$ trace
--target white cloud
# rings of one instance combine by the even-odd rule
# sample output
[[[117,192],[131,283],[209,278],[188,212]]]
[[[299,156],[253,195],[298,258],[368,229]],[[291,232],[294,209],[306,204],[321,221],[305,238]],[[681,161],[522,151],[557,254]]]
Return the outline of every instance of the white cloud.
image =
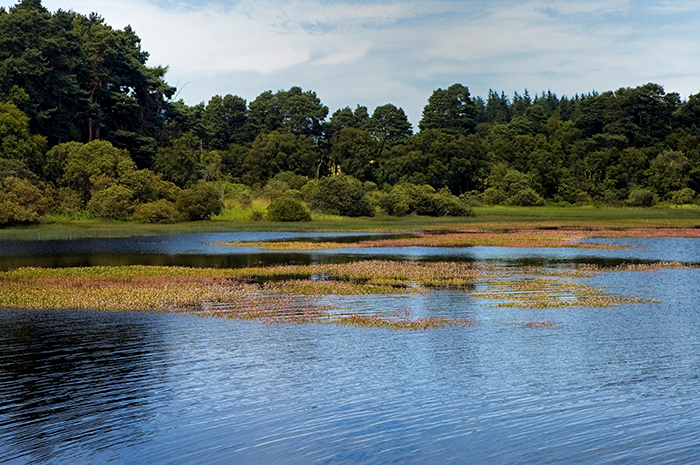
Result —
[[[172,4],[165,8],[138,0],[71,1],[44,0],[44,5],[51,10],[71,8],[83,14],[96,9],[110,25],[121,28],[130,23],[142,40],[143,48],[151,53],[150,65],[170,65],[169,82],[189,83],[180,96],[192,104],[216,94],[234,93],[250,100],[266,89],[278,90],[296,85],[315,90],[332,111],[341,106],[363,104],[371,108],[389,102],[404,107],[414,124],[420,119],[421,110],[432,90],[459,82],[470,87],[472,94],[485,95],[489,88],[510,93],[528,88],[532,92],[550,89],[560,94],[612,89],[654,81],[687,95],[698,90],[700,69],[697,35],[700,5],[692,1],[641,2],[634,0],[551,1],[477,0],[418,1],[414,0],[340,1],[318,0],[213,2],[198,6],[191,4]]]

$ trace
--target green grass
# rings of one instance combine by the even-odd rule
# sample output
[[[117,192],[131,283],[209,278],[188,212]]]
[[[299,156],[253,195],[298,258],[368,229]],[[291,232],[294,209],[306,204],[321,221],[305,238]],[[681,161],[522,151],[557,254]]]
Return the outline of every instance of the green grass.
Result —
[[[70,239],[88,237],[122,237],[142,235],[166,235],[213,232],[287,231],[298,232],[311,231],[346,232],[359,231],[392,232],[457,230],[482,225],[490,229],[506,228],[526,224],[545,227],[566,226],[576,227],[603,226],[614,228],[657,227],[674,227],[689,228],[700,227],[700,209],[664,207],[647,208],[545,207],[497,207],[476,207],[476,216],[467,218],[409,216],[400,218],[387,216],[371,218],[344,218],[326,215],[315,215],[311,222],[295,223],[277,223],[250,220],[245,210],[232,208],[210,221],[193,222],[165,225],[122,222],[76,217],[66,218],[55,216],[52,224],[46,224],[0,229],[0,240],[31,240]]]

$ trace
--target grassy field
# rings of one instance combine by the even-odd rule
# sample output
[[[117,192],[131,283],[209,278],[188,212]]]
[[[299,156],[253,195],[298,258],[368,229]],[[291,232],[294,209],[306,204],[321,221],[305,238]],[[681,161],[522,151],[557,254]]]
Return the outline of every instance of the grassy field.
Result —
[[[475,208],[476,216],[467,218],[442,217],[438,218],[411,216],[404,217],[344,218],[328,216],[316,217],[311,222],[299,223],[275,223],[264,221],[250,221],[240,212],[226,211],[214,220],[166,225],[87,219],[67,220],[63,218],[55,218],[53,223],[28,226],[0,229],[0,240],[37,240],[149,235],[165,235],[213,232],[282,231],[366,231],[389,232],[432,231],[456,231],[479,228],[489,231],[524,228],[554,228],[577,229],[606,228],[616,229],[643,228],[700,228],[700,208],[675,208],[667,207],[647,208],[543,207],[509,207],[500,206]]]

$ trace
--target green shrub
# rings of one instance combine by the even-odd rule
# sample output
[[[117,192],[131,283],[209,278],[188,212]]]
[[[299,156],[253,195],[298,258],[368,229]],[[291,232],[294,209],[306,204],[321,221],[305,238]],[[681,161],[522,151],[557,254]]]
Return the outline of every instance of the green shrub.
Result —
[[[26,164],[19,160],[13,159],[0,158],[0,179],[4,179],[8,177],[15,177],[20,179],[24,179],[35,185],[37,185],[39,181],[38,176],[29,169]]]
[[[73,214],[83,209],[84,203],[80,193],[72,189],[66,187],[62,187],[58,189],[56,196],[56,204],[55,208],[61,213],[69,214]]]
[[[224,206],[220,198],[218,191],[213,187],[202,181],[199,181],[191,187],[182,191],[177,200],[175,206],[185,219],[191,221],[197,221],[211,218],[211,216],[220,214]]]
[[[489,205],[497,205],[502,203],[505,199],[504,195],[502,191],[494,187],[488,187],[481,195],[481,200],[484,204]]]
[[[679,205],[690,204],[694,201],[696,194],[694,190],[687,187],[680,190],[671,192],[670,195],[672,203]]]
[[[259,210],[255,210],[250,214],[249,219],[252,221],[262,221],[265,219],[265,215],[260,211]]]
[[[135,207],[132,219],[138,221],[143,221],[153,223],[173,223],[178,220],[179,214],[173,203],[164,199],[156,201],[142,204]]]
[[[388,193],[378,190],[374,190],[367,193],[365,197],[374,210],[384,214],[389,214],[392,210],[392,206],[390,196]]]
[[[41,216],[48,210],[49,202],[47,198],[42,194],[41,190],[26,179],[21,179],[13,176],[9,176],[0,180],[0,226],[28,223],[38,221]]]
[[[289,189],[299,190],[309,181],[308,177],[301,175],[297,175],[290,171],[283,171],[274,176],[268,184],[273,184],[273,180],[276,183],[282,183],[286,185],[286,189],[283,189],[283,192]]]
[[[283,195],[285,191],[289,190],[289,187],[284,183],[275,180],[271,180],[268,184],[263,187],[262,194],[263,198],[271,202],[279,198]]]
[[[391,211],[388,213],[398,216],[403,216],[409,214],[425,215],[434,216],[435,214],[433,198],[435,191],[430,185],[417,185],[409,183],[398,183],[390,192]]]
[[[628,205],[636,207],[649,207],[653,206],[656,202],[654,194],[650,190],[644,189],[633,189],[630,193],[627,202]]]
[[[120,185],[114,185],[106,189],[96,192],[88,202],[87,207],[90,211],[103,218],[111,219],[127,217],[133,209],[132,198],[134,193],[129,189]]]
[[[318,189],[311,199],[311,205],[314,209],[326,214],[338,215],[354,217],[363,216],[373,216],[374,210],[366,199],[363,183],[351,176],[345,175],[339,175],[322,178],[318,184]]]
[[[302,202],[290,196],[282,196],[274,201],[268,206],[267,215],[267,219],[271,221],[284,222],[311,221],[311,214]]]
[[[508,198],[506,202],[510,205],[523,206],[540,206],[545,204],[544,199],[536,192],[530,187],[527,187],[523,189],[516,192],[515,194]]]
[[[462,200],[451,193],[448,188],[443,188],[433,196],[434,214],[438,216],[457,216],[459,217],[474,216],[474,211]]]
[[[319,182],[316,180],[309,180],[300,190],[301,194],[304,201],[311,204],[313,199],[318,195],[319,189]]]

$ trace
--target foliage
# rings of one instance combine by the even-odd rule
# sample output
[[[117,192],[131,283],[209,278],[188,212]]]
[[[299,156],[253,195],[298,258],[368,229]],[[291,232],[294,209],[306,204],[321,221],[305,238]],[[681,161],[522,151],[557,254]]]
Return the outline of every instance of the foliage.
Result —
[[[218,193],[214,187],[204,182],[200,181],[189,188],[182,191],[179,196],[175,204],[175,207],[187,221],[194,221],[208,219],[215,215],[220,214],[223,209],[223,203],[220,198]]]
[[[338,215],[354,217],[363,216],[373,216],[374,210],[365,197],[364,185],[352,176],[344,175],[338,175],[323,178],[319,181],[317,190],[310,200],[310,204],[312,208],[326,214]]]
[[[0,156],[3,158],[17,160],[22,162],[32,169],[36,173],[40,173],[43,167],[44,162],[43,157],[43,152],[46,140],[43,136],[31,134],[29,128],[29,118],[12,103],[4,102],[0,101]]]
[[[696,198],[696,194],[694,190],[687,187],[680,190],[671,192],[670,196],[672,203],[679,205],[689,204],[693,202]]]
[[[151,202],[136,206],[132,215],[132,219],[136,221],[143,221],[151,223],[172,223],[178,221],[179,213],[172,202],[164,199]]]
[[[647,189],[643,189],[635,188],[630,193],[627,202],[630,206],[637,207],[649,207],[653,206],[656,202],[655,198],[654,193]]]
[[[326,117],[328,113],[328,108],[322,104],[314,91],[303,91],[298,87],[292,87],[287,91],[281,90],[274,94],[270,91],[264,92],[250,103],[247,123],[249,134],[257,134],[276,131],[298,135],[316,137],[322,135],[321,123]]]
[[[299,200],[287,195],[283,195],[274,201],[268,206],[267,215],[267,219],[271,221],[284,222],[311,221],[311,214],[303,203]]]
[[[168,106],[166,101],[176,91],[163,80],[167,68],[145,66],[149,54],[141,50],[140,40],[129,26],[122,30],[111,28],[96,12],[87,16],[61,9],[52,14],[37,1],[24,0],[0,15],[0,95],[21,102],[21,109],[29,115],[31,130],[46,136],[52,145],[68,141],[90,142],[97,139],[106,139],[120,148],[128,149],[142,165],[147,164],[161,134],[163,112]]]
[[[476,126],[476,122],[475,118],[476,114],[475,104],[472,100],[468,88],[459,84],[455,84],[444,90],[440,88],[434,91],[423,111],[423,117],[419,125],[421,132],[427,129],[437,129],[451,134],[460,135],[467,135],[473,133]]]
[[[244,175],[242,179],[248,185],[263,185],[272,177],[282,172],[291,172],[295,174],[310,177],[315,175],[314,171],[316,158],[310,138],[304,135],[295,135],[291,133],[274,132],[262,134],[256,138],[243,162]]]
[[[110,219],[125,218],[130,214],[133,209],[133,205],[132,201],[133,193],[130,189],[120,185],[114,185],[105,189],[96,192],[88,202],[87,205],[88,210],[103,218]]]
[[[148,55],[132,28],[114,29],[97,12],[87,16],[68,10],[48,11],[39,0],[23,0],[13,7],[0,9],[0,176],[27,180],[59,211],[74,212],[87,204],[96,193],[120,186],[133,192],[127,210],[163,199],[176,203],[182,188],[194,187],[201,179],[215,186],[220,200],[237,201],[244,207],[263,189],[269,200],[296,189],[304,199],[325,204],[324,211],[363,216],[379,210],[394,214],[442,214],[463,208],[450,196],[434,197],[446,187],[452,195],[465,195],[489,205],[542,205],[545,200],[561,204],[648,205],[660,200],[687,204],[700,190],[700,93],[685,99],[655,83],[561,97],[549,90],[536,94],[490,90],[485,98],[471,95],[468,87],[457,83],[434,91],[428,98],[416,134],[403,109],[390,103],[376,107],[370,116],[366,106],[340,108],[328,118],[329,110],[314,91],[291,86],[288,90],[264,91],[250,102],[234,94],[218,95],[192,106],[173,98],[177,90],[165,82],[166,67],[147,67]],[[383,189],[367,196],[341,176],[380,185]],[[233,194],[227,185],[245,184],[252,190]],[[107,202],[98,198],[93,205]]]
[[[35,222],[48,210],[49,202],[47,198],[43,195],[39,188],[27,180],[12,176],[8,176],[0,179],[0,226],[12,225],[26,223]]]
[[[153,167],[155,171],[163,174],[164,178],[182,188],[187,187],[195,183],[204,177],[205,167],[203,160],[203,150],[201,140],[195,136],[194,132],[187,132],[177,139],[174,140],[171,146],[158,149],[158,151],[153,161]]]
[[[135,170],[135,165],[131,158],[126,150],[116,148],[110,142],[97,140],[86,144],[75,142],[60,144],[49,151],[46,156],[47,162],[45,171],[47,179],[54,182],[60,187],[70,188],[80,193],[84,201],[89,200],[93,187],[93,182],[103,175],[113,179],[118,179]]]

